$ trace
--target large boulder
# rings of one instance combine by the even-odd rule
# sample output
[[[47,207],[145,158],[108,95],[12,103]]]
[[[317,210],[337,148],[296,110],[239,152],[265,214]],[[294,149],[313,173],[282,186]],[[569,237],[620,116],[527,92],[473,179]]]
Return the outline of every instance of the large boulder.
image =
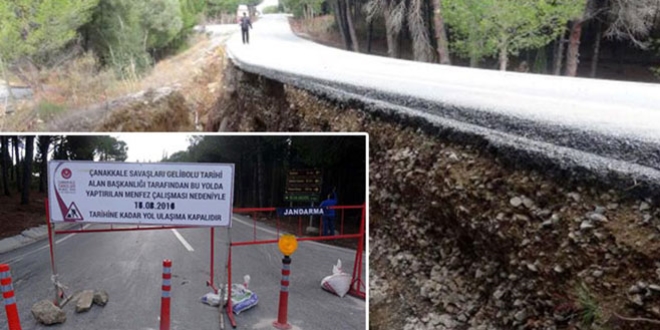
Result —
[[[104,290],[99,290],[94,293],[93,302],[93,303],[99,306],[105,306],[108,301],[109,297],[108,293]]]
[[[45,325],[50,325],[55,324],[62,323],[66,321],[66,314],[63,310],[56,306],[49,300],[41,300],[33,305],[31,311],[36,320],[41,323]]]
[[[92,290],[86,290],[82,291],[78,298],[76,306],[76,311],[77,313],[84,312],[88,311],[91,308],[94,296],[94,291]]]

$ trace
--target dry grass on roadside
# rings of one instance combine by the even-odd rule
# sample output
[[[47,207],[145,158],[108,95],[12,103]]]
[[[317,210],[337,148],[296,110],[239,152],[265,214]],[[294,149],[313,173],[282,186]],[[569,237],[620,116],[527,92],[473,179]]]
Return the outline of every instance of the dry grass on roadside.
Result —
[[[56,68],[40,72],[41,81],[43,88],[36,91],[32,101],[23,101],[16,105],[16,111],[10,116],[0,117],[0,130],[24,131],[35,130],[45,127],[45,123],[64,115],[69,115],[124,96],[161,87],[171,87],[181,91],[190,109],[194,110],[192,115],[196,121],[205,115],[209,107],[216,99],[219,93],[224,52],[221,47],[213,47],[208,37],[204,35],[194,35],[190,42],[190,48],[179,54],[160,61],[143,79],[121,79],[111,70],[102,68],[98,59],[91,53],[84,54]]]

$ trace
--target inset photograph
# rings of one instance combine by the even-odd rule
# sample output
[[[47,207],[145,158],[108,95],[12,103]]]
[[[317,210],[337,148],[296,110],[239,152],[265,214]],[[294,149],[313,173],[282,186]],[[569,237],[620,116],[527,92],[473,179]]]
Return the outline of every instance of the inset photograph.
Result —
[[[366,329],[366,290],[367,134],[335,135],[233,135],[121,134],[117,135],[36,135],[1,136],[0,235],[0,277],[5,307],[0,314],[0,320],[11,329],[45,329],[50,326],[69,329]]]

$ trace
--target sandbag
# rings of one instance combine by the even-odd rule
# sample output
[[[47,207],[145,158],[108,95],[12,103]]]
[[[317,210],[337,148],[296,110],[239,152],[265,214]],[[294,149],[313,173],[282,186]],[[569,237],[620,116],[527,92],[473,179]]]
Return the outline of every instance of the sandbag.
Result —
[[[248,287],[250,280],[250,275],[244,275],[244,284],[232,284],[231,289],[232,312],[237,315],[244,311],[249,309],[255,306],[258,302],[258,298],[257,294],[248,289]],[[227,301],[227,284],[224,287],[224,301]]]
[[[341,297],[345,296],[348,291],[349,291],[351,282],[351,276],[343,272],[341,266],[341,260],[338,260],[337,264],[333,266],[333,274],[324,278],[321,282],[321,287],[324,289]]]

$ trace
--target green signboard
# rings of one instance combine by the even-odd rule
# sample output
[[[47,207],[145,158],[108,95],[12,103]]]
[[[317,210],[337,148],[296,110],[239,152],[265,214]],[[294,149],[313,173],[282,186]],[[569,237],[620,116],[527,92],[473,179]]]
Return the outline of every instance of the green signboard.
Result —
[[[288,171],[285,193],[285,201],[294,202],[318,202],[320,196],[322,184],[322,171],[317,169],[297,169]]]

